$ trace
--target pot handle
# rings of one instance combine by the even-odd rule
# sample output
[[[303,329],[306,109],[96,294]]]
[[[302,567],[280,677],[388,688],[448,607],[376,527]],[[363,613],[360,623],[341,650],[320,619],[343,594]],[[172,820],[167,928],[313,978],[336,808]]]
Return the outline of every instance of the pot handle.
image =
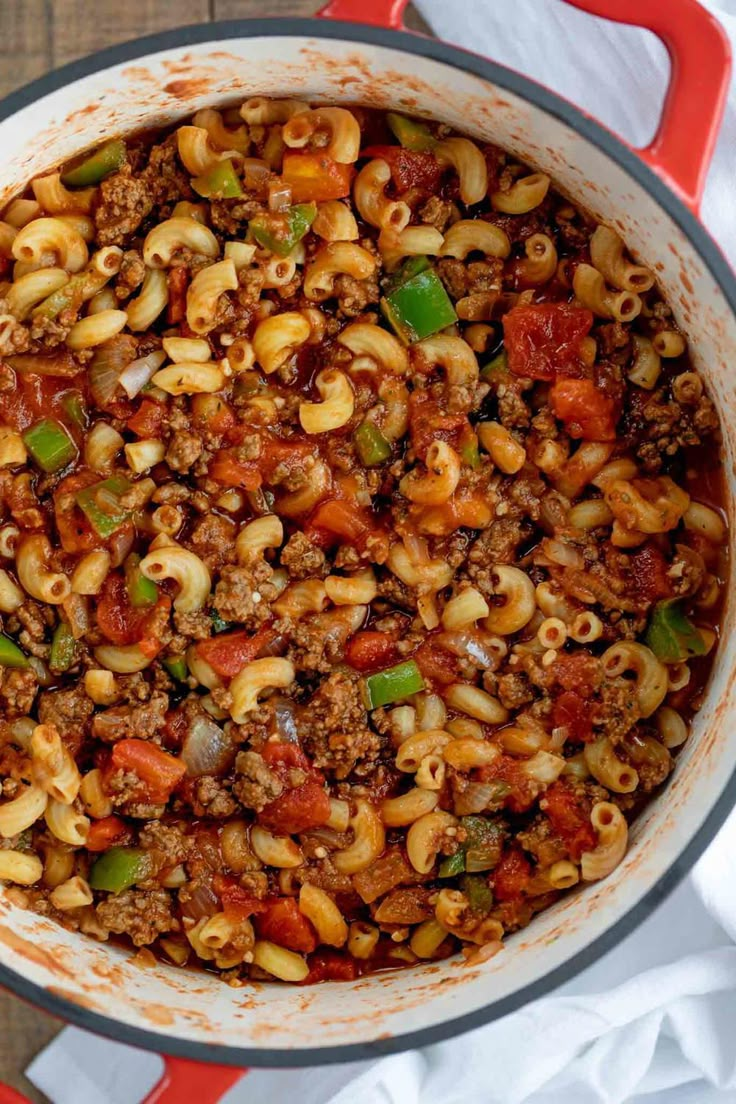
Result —
[[[731,72],[731,49],[726,33],[716,18],[696,0],[566,0],[570,4],[590,14],[648,29],[663,41],[671,59],[671,77],[659,126],[651,144],[637,152],[693,211],[697,213],[723,115]],[[402,26],[402,14],[409,0],[330,0],[318,13],[321,17],[374,24],[397,29]]]
[[[207,1064],[164,1055],[164,1074],[141,1104],[181,1104],[185,1101],[191,1101],[197,1104],[218,1104],[225,1092],[235,1084],[248,1070]]]
[[[329,0],[326,4],[318,10],[316,17],[381,26],[385,28],[400,30],[403,26],[403,14],[409,0]]]
[[[0,1104],[31,1104],[27,1097],[21,1094],[11,1087],[4,1084],[0,1084]]]

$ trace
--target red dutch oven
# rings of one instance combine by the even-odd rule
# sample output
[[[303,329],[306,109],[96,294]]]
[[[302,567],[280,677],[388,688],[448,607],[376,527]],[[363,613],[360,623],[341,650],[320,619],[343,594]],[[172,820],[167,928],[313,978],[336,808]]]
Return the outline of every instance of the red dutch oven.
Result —
[[[255,20],[188,27],[121,45],[50,74],[0,102],[0,207],[29,180],[108,135],[174,122],[207,105],[260,95],[363,104],[417,113],[502,146],[555,179],[565,193],[621,232],[631,248],[655,271],[721,413],[731,515],[736,451],[736,282],[696,215],[722,114],[730,71],[729,45],[719,25],[695,0],[569,0],[590,13],[648,28],[664,40],[673,61],[670,86],[658,132],[648,149],[634,151],[572,105],[524,77],[473,54],[400,30],[405,0],[331,0],[318,19]],[[248,1066],[301,1066],[374,1057],[436,1041],[491,1021],[548,992],[620,942],[669,892],[711,840],[736,800],[736,742],[730,738],[736,719],[736,634],[729,600],[720,649],[706,698],[667,790],[648,806],[632,830],[630,853],[609,878],[566,897],[509,940],[502,954],[474,967],[452,960],[335,984],[304,988],[262,984],[233,989],[200,972],[139,968],[123,950],[72,934],[0,897],[0,981],[23,997],[84,1028],[168,1055],[165,1075],[147,1102],[213,1104]],[[6,1089],[0,1103],[19,1104],[20,1096]]]

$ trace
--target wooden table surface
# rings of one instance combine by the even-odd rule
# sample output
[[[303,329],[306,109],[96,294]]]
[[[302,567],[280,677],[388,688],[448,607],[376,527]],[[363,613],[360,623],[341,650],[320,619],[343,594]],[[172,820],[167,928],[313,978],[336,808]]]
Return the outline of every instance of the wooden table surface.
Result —
[[[133,5],[120,0],[0,0],[0,97],[53,68],[102,48],[147,34],[186,24],[259,16],[310,16],[321,6],[316,0],[239,0],[137,0]],[[0,989],[0,1080],[25,1093],[34,1104],[48,1104],[47,1098],[33,1088],[21,1072],[31,1059],[64,1025]],[[416,29],[427,30],[418,15],[409,9],[407,24]]]

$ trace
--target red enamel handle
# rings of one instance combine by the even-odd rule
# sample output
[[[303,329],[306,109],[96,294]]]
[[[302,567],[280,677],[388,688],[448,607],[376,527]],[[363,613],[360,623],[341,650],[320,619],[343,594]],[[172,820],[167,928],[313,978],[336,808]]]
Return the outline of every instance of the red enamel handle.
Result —
[[[30,1104],[27,1098],[9,1086],[0,1083],[0,1104]]]
[[[408,4],[408,0],[329,0],[317,13],[317,17],[381,26],[386,28],[401,29],[403,25],[403,13]]]
[[[141,1104],[219,1104],[225,1092],[249,1071],[222,1066],[204,1064],[183,1059],[164,1056],[165,1069],[162,1076]],[[29,1099],[8,1086],[0,1083],[0,1104],[30,1104]]]
[[[218,1104],[225,1092],[237,1082],[248,1070],[205,1064],[178,1058],[164,1057],[165,1067],[163,1075],[141,1104]]]
[[[638,153],[680,197],[689,206],[697,213],[724,111],[731,70],[731,51],[729,41],[720,23],[696,0],[566,0],[570,4],[593,15],[645,28],[656,34],[667,48],[671,62],[671,78],[658,130],[651,144]],[[375,24],[398,29],[408,0],[331,0],[318,14],[323,17]]]

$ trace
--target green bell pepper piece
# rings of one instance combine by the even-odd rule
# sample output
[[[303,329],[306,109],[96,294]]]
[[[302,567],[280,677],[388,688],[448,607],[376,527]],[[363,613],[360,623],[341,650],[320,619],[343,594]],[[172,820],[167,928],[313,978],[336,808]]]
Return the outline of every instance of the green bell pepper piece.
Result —
[[[478,815],[469,815],[461,818],[460,825],[468,833],[462,846],[465,856],[465,869],[470,873],[491,869],[499,862],[501,854],[505,833],[499,821]]]
[[[437,144],[437,140],[426,125],[393,112],[389,112],[386,116],[386,122],[401,146],[415,152],[431,151]]]
[[[480,378],[489,383],[496,385],[507,380],[509,376],[507,351],[503,348],[490,362],[481,369]]]
[[[469,815],[460,818],[460,824],[466,833],[466,837],[457,852],[443,861],[439,869],[439,877],[449,877],[466,871],[472,873],[488,870],[494,867],[500,859],[505,834],[500,822],[481,816]]]
[[[25,655],[15,642],[5,635],[0,635],[0,667],[25,668],[29,665],[29,661]]]
[[[356,430],[354,434],[354,440],[357,452],[363,466],[368,467],[376,466],[391,458],[392,452],[391,446],[378,428],[372,422],[365,420]]]
[[[177,655],[164,658],[162,662],[167,671],[172,678],[183,683],[188,677],[188,669],[185,657],[182,655]]]
[[[455,309],[439,277],[426,258],[414,258],[427,263],[413,275],[391,288],[381,300],[381,309],[399,338],[408,345],[428,337],[457,322]],[[402,271],[406,274],[407,269],[405,265]]]
[[[153,605],[157,602],[159,594],[156,583],[144,576],[139,569],[140,557],[136,554],[132,554],[126,559],[125,570],[126,586],[131,605],[135,608],[141,608]]]
[[[214,607],[209,610],[211,619],[213,635],[228,631],[235,627],[235,623],[227,621],[222,618]]]
[[[46,418],[29,427],[22,435],[24,443],[36,463],[46,473],[53,473],[68,465],[77,456],[77,448],[62,425],[54,419]]]
[[[425,688],[424,680],[415,660],[409,660],[364,678],[363,683],[363,692],[366,708],[371,710],[403,699],[421,691]]]
[[[146,879],[152,870],[150,855],[138,848],[115,846],[102,854],[91,867],[89,875],[89,883],[92,889],[106,891],[117,894]]]
[[[452,877],[464,872],[465,868],[465,855],[462,849],[458,849],[454,854],[447,857],[442,861],[438,869],[438,876],[441,878]]]
[[[512,789],[510,784],[499,779],[489,783],[493,793],[487,804],[488,811],[495,811],[500,810],[503,806],[506,798]]]
[[[33,317],[37,316],[52,319],[56,318],[62,311],[68,309],[76,302],[78,308],[84,298],[84,294],[87,287],[87,272],[82,272],[71,277],[68,282],[37,305],[32,311]]]
[[[315,203],[305,203],[292,206],[283,214],[268,214],[260,215],[250,220],[249,228],[253,236],[261,246],[280,256],[288,256],[309,230],[317,214],[317,207]]]
[[[645,636],[645,643],[663,663],[673,663],[682,661],[692,657],[706,654],[707,649],[704,641],[697,628],[683,612],[678,598],[658,602],[655,606]]]
[[[493,905],[493,894],[487,882],[481,875],[465,874],[460,880],[459,885],[461,892],[467,897],[471,909],[475,912],[487,914]]]
[[[385,291],[387,295],[392,293],[421,273],[431,269],[431,264],[427,255],[418,255],[407,258],[398,269],[387,277],[383,285]]]
[[[131,483],[124,477],[114,476],[77,492],[75,499],[76,503],[83,511],[97,534],[106,539],[119,529],[131,516],[131,511],[124,509],[119,503],[119,497],[131,488]]]
[[[460,455],[465,464],[475,470],[479,467],[481,462],[477,436],[473,433],[467,436],[462,442],[460,448]]]
[[[192,188],[197,194],[206,198],[226,199],[239,197],[243,195],[243,189],[234,167],[232,160],[226,159],[219,162],[206,172],[191,180]]]
[[[53,672],[62,673],[69,669],[73,665],[75,654],[75,640],[69,625],[64,622],[60,622],[54,632],[52,640],[49,658],[49,667]]]
[[[78,311],[82,303],[88,300],[105,286],[110,276],[93,268],[89,268],[72,276],[68,282],[41,302],[32,312],[33,317],[56,318],[62,311],[70,309]]]
[[[62,407],[71,425],[82,432],[86,431],[87,423],[87,412],[85,406],[83,397],[80,392],[74,391],[70,391],[62,397]]]
[[[63,184],[72,187],[83,187],[97,184],[106,177],[121,167],[125,160],[126,154],[125,142],[121,139],[113,139],[103,145],[74,168],[64,173],[61,178]]]

